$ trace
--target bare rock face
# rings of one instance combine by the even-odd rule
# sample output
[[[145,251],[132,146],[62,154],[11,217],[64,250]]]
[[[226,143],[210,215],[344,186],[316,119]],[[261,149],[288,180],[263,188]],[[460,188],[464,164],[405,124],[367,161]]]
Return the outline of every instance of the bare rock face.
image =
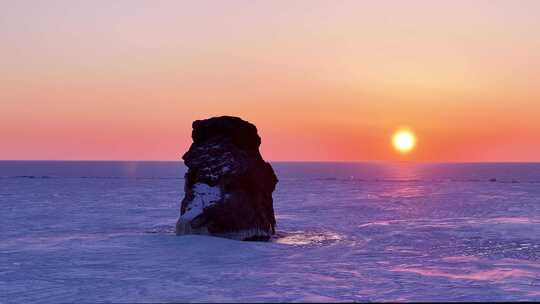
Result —
[[[176,226],[176,235],[191,234],[205,234],[241,240],[268,240],[275,232],[275,220],[272,193],[278,180],[270,164],[263,160],[259,151],[261,140],[254,125],[237,117],[223,116],[193,122],[193,129],[192,133],[193,143],[183,157],[184,162],[188,169],[185,178],[185,196],[181,204],[181,214]]]

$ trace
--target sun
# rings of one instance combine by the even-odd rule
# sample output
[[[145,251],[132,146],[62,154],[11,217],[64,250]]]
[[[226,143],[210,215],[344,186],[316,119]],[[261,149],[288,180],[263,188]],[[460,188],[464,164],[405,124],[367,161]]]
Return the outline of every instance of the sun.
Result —
[[[400,129],[395,132],[392,137],[392,142],[395,149],[399,152],[403,154],[405,154],[413,150],[416,144],[416,137],[412,131],[408,129]]]

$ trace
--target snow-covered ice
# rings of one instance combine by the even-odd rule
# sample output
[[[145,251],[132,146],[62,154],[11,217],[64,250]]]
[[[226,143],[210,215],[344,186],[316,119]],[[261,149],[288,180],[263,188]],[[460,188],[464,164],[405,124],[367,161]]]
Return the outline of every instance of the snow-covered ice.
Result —
[[[274,196],[277,223],[277,237],[270,243],[244,242],[205,236],[174,236],[174,226],[179,214],[179,203],[183,195],[183,166],[179,163],[154,163],[0,162],[0,205],[2,209],[0,224],[0,303],[36,302],[45,303],[70,302],[272,301],[424,301],[433,300],[466,301],[540,300],[540,164],[458,164],[448,165],[312,163],[273,163],[280,180]],[[210,203],[215,192],[203,188]]]

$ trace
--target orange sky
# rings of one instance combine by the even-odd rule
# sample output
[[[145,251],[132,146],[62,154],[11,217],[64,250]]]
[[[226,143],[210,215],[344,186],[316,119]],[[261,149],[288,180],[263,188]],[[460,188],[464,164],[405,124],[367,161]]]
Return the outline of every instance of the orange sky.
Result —
[[[263,139],[263,157],[272,160],[540,161],[540,1],[157,1],[0,1],[0,159],[177,160],[190,145],[191,121],[217,115],[236,115],[255,123]],[[398,155],[391,146],[391,135],[400,125],[414,129],[418,138],[417,150],[406,156]]]

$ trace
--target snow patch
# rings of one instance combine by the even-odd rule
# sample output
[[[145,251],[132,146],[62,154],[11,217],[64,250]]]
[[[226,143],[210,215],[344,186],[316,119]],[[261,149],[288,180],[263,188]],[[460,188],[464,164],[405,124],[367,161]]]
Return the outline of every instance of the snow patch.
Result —
[[[202,213],[204,209],[218,202],[221,198],[221,190],[218,185],[213,187],[203,183],[196,183],[193,187],[194,197],[190,204],[188,205],[185,213],[180,218],[187,220],[191,220],[196,217]]]

